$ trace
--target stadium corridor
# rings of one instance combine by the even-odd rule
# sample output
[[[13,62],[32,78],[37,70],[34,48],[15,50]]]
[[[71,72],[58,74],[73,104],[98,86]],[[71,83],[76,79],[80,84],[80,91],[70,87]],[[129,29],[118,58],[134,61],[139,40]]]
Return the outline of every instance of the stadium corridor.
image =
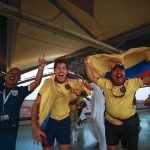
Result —
[[[26,125],[20,125],[17,141],[17,143],[16,150],[42,150],[40,143],[39,145],[34,144],[33,137],[31,131],[31,125],[30,123]],[[150,150],[150,141],[149,143],[150,135],[150,110],[142,110],[144,111],[139,111],[139,115],[141,120],[140,126],[141,124],[141,129],[139,137],[139,141],[138,150]],[[88,128],[88,126],[86,122],[84,122],[84,127],[79,129],[80,130],[79,133],[78,140],[76,141],[72,141],[70,150],[94,150],[94,146],[96,145],[96,141],[91,134]],[[57,145],[56,143],[55,148],[57,150]]]

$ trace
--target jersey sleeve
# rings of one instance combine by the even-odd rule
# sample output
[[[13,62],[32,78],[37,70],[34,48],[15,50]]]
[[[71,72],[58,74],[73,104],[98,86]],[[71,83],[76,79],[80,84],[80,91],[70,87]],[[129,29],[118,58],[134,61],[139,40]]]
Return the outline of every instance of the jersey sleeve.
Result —
[[[97,85],[102,89],[103,89],[106,83],[106,81],[109,79],[101,78],[99,80],[98,78]]]

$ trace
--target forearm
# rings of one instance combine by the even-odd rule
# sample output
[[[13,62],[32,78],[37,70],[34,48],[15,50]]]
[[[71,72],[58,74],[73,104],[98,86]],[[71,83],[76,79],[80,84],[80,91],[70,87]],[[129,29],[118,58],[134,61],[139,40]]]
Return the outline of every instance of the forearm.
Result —
[[[41,136],[47,137],[46,136],[41,130],[41,128],[38,124],[38,118],[40,103],[41,99],[41,95],[40,97],[39,93],[33,105],[32,110],[32,132],[34,137],[36,141],[42,141]]]
[[[45,67],[47,63],[44,57],[45,56],[43,56],[39,58],[38,63],[39,66],[38,71],[35,78],[34,83],[33,81],[30,85],[30,91],[32,92],[41,82],[44,69],[44,67]]]
[[[36,102],[33,104],[32,111],[32,129],[36,128],[37,126],[38,128],[38,117],[39,107],[37,103]]]
[[[97,83],[98,78],[94,77],[94,75],[92,71],[92,70],[87,62],[85,63],[86,73],[89,80],[95,83]]]
[[[44,69],[44,65],[43,68],[41,65],[38,69],[38,71],[36,75],[35,79],[33,83],[31,83],[30,88],[31,91],[33,91],[41,82],[43,74]]]

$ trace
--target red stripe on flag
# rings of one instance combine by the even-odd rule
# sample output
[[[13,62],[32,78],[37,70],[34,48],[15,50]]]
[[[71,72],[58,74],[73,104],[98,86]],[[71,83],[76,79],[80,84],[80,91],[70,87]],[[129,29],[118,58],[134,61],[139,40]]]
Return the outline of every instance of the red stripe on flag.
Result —
[[[142,77],[149,76],[150,74],[150,70],[145,72],[144,73],[137,76],[135,76],[139,78]]]

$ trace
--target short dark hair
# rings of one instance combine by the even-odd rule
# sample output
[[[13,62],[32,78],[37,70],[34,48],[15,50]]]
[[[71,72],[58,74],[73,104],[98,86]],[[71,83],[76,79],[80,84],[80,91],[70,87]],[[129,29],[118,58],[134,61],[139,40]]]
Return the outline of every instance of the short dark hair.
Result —
[[[66,59],[56,59],[54,63],[54,71],[56,68],[57,64],[61,64],[62,63],[66,64],[67,70],[68,68],[68,63]]]
[[[15,67],[14,68],[10,68],[8,72],[8,73],[12,70],[14,69],[18,71],[21,76],[21,70],[19,68]]]

